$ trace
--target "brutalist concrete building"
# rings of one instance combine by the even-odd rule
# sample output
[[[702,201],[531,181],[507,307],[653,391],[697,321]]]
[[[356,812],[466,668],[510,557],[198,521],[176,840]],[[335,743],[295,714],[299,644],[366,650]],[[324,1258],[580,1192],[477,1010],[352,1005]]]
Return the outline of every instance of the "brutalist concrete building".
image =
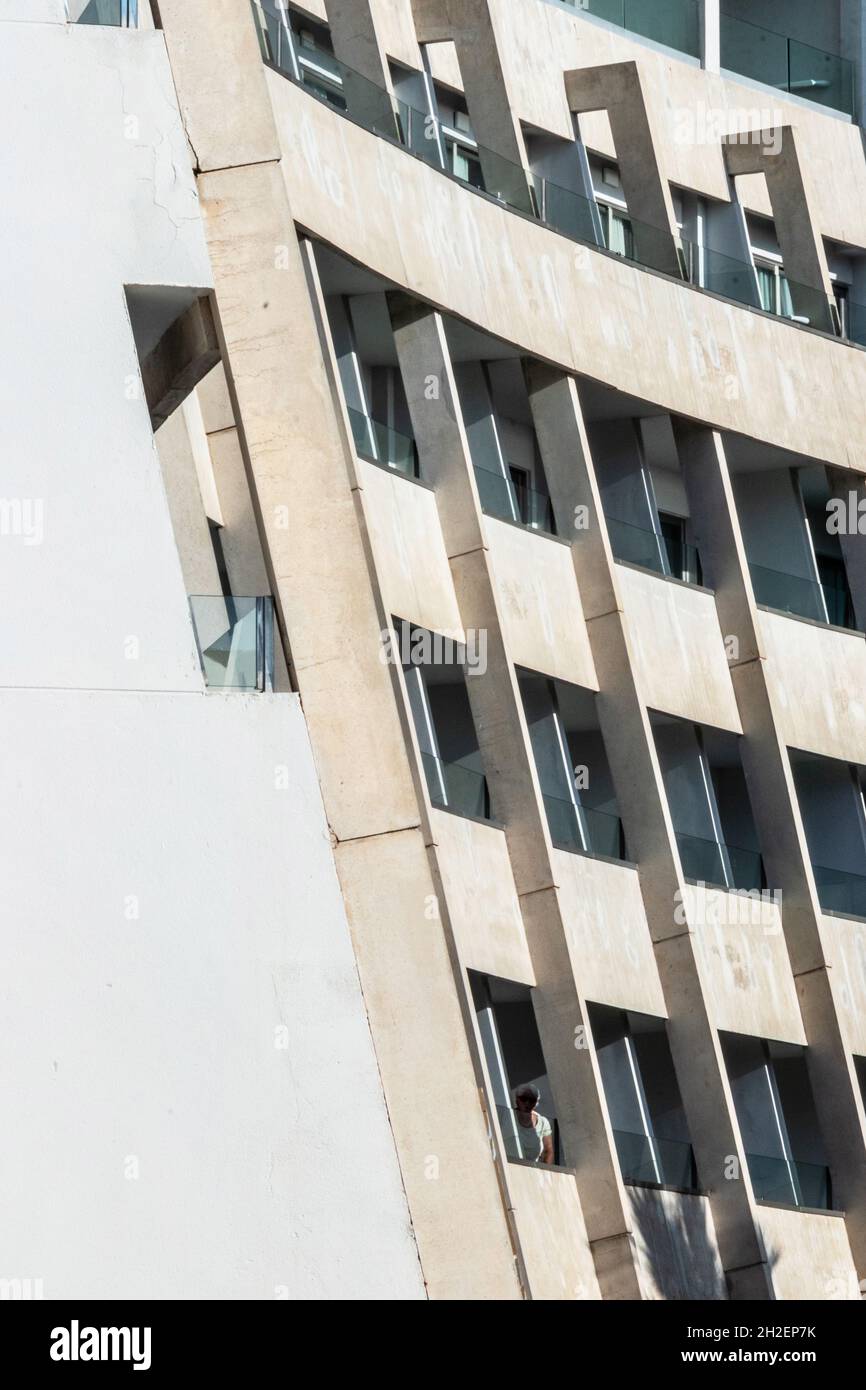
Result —
[[[2,779],[2,1285],[5,1297],[670,1300],[859,1299],[866,1277],[866,524],[866,5],[850,0],[0,0],[0,119],[4,130],[0,532]]]

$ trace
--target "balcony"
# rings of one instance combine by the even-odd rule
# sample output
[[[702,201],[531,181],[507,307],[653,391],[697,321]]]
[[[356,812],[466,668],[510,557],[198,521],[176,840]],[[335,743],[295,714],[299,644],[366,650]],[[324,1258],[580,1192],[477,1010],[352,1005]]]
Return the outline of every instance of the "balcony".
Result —
[[[756,1200],[796,1208],[832,1210],[831,1182],[807,1064],[807,1049],[803,1046],[720,1031],[720,1039]]]
[[[213,596],[192,595],[189,600],[199,656],[207,687],[214,689],[241,691],[264,691],[273,689],[274,665],[273,602],[270,596],[243,597],[221,595]]]
[[[596,201],[524,168],[481,145],[464,130],[451,130],[435,113],[399,98],[392,102],[390,94],[320,47],[305,53],[290,36],[278,12],[269,3],[251,0],[264,61],[292,82],[374,134],[399,145],[445,175],[572,240],[600,252],[679,279],[692,286],[750,308],[836,336],[842,329],[823,291],[786,279],[784,292],[769,299],[762,291],[755,263],[720,254],[679,234],[673,242],[670,228],[648,224],[626,214],[619,224],[623,232],[615,239],[605,233]],[[644,0],[598,0],[599,14],[603,6],[624,14],[626,28],[690,52],[691,48],[661,37],[677,29],[677,20],[664,18],[693,8],[686,0]],[[849,301],[847,341],[866,345],[866,307]]]
[[[134,28],[138,28],[138,0],[88,0],[81,12],[73,22],[94,25]],[[72,4],[69,11],[73,11],[77,6]]]
[[[519,668],[518,683],[551,839],[556,849],[625,861],[625,842],[614,787],[598,717],[595,694],[590,690]]]
[[[621,1173],[624,1183],[694,1192],[699,1188],[696,1164],[663,1018],[589,1002],[588,1014]]]
[[[700,57],[700,16],[697,0],[563,0],[581,12],[609,22],[639,36],[675,49],[694,57]]]
[[[848,60],[777,32],[721,12],[721,64],[723,68],[793,95],[801,96],[850,116],[854,115],[854,64]]]
[[[565,1164],[565,1160],[558,1132],[556,1101],[550,1083],[532,1000],[532,989],[517,982],[486,975],[471,969],[469,979],[481,1042],[487,1067],[491,1106],[496,1112],[505,1155],[509,1162],[548,1166]]]
[[[491,815],[490,798],[467,687],[467,679],[473,679],[476,665],[467,663],[467,651],[461,642],[419,627],[399,618],[393,618],[408,705],[414,727],[418,750],[431,802],[436,807],[456,814],[481,820],[489,820]],[[478,665],[483,671],[487,655],[482,655]]]

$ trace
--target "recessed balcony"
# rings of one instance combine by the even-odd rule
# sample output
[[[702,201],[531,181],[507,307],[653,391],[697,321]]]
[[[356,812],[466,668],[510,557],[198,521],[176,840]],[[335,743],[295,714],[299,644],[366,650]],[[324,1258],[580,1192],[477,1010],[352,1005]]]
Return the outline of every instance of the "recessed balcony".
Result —
[[[848,59],[796,39],[789,35],[723,11],[720,16],[721,64],[723,68],[784,92],[805,98],[850,116],[854,114],[854,65]]]

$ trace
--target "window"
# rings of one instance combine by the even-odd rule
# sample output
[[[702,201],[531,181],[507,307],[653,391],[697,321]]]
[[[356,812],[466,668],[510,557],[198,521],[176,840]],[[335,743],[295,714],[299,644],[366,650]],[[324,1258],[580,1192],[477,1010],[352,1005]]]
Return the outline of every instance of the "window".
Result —
[[[598,202],[598,207],[604,245],[609,251],[629,259],[634,259],[634,239],[632,225],[626,210],[618,208],[608,203]]]
[[[795,316],[788,282],[781,264],[767,261],[761,261],[756,259],[755,263],[761,307],[769,313],[790,318]]]
[[[698,584],[702,584],[702,573],[698,553],[695,547],[687,543],[686,532],[688,523],[686,518],[659,512],[659,522],[671,575],[686,582]]]

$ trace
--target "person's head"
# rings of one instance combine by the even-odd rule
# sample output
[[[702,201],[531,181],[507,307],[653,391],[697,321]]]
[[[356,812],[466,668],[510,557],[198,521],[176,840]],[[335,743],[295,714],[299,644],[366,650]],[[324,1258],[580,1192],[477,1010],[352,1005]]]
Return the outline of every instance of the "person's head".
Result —
[[[535,1109],[540,1097],[540,1093],[534,1085],[530,1084],[524,1084],[517,1088],[515,1095],[515,1101],[517,1109],[525,1114],[529,1114]]]

